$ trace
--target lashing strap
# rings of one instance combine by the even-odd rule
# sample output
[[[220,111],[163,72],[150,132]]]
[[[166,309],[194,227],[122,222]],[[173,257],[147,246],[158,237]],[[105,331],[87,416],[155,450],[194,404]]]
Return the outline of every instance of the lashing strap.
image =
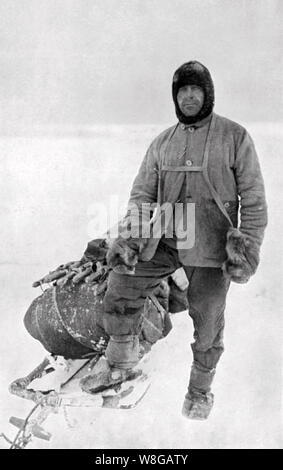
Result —
[[[208,173],[208,168],[209,150],[211,143],[213,132],[215,125],[216,117],[213,113],[210,123],[206,141],[202,166],[179,166],[163,165],[161,169],[166,171],[181,172],[202,172],[204,178],[206,183],[207,184],[213,198],[219,209],[228,221],[230,226],[233,227],[232,221],[220,197],[210,181]]]

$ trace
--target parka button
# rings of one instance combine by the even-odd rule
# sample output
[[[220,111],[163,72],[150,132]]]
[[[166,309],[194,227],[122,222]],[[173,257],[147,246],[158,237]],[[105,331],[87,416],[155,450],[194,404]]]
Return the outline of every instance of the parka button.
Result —
[[[187,166],[192,166],[192,164],[193,164],[191,160],[187,160],[186,163]]]
[[[185,129],[185,125],[183,124],[181,124],[181,129],[184,130]]]
[[[230,207],[230,203],[229,202],[225,202],[224,205],[225,208],[229,208]]]
[[[189,132],[193,133],[195,129],[193,128],[195,127],[188,127]]]

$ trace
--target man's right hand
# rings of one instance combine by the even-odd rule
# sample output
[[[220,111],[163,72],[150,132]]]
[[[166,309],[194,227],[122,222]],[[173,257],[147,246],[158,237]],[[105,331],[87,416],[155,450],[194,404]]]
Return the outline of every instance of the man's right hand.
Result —
[[[113,241],[109,243],[109,248],[106,257],[107,263],[109,267],[113,269],[114,272],[133,275],[135,272],[135,265],[137,264],[139,255],[141,251],[145,245],[145,239],[138,239],[130,238],[126,239],[119,237]]]

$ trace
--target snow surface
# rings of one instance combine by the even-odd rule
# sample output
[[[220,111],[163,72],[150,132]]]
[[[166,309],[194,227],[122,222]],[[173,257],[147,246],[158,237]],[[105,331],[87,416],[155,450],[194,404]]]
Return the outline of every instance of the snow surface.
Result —
[[[54,435],[49,443],[35,439],[29,448],[85,448],[120,449],[143,448],[168,449],[282,448],[282,199],[282,186],[280,166],[282,158],[283,130],[279,125],[250,123],[246,126],[254,139],[259,154],[266,185],[269,208],[269,223],[262,251],[262,261],[257,273],[247,285],[231,285],[226,310],[225,350],[218,367],[213,389],[215,396],[215,405],[208,422],[187,421],[180,412],[187,384],[192,355],[190,347],[193,332],[191,321],[186,311],[173,317],[174,329],[166,339],[159,342],[152,351],[152,365],[156,371],[153,383],[146,397],[136,409],[127,411],[96,409],[67,410],[67,417],[61,412],[48,418],[44,427]],[[152,139],[163,129],[156,126],[115,126],[93,128],[67,136],[0,138],[1,164],[0,170],[1,182],[0,214],[1,218],[0,274],[1,295],[0,388],[0,431],[12,437],[17,430],[8,423],[9,416],[26,417],[33,403],[9,395],[8,384],[16,378],[27,374],[41,361],[45,354],[42,346],[30,337],[24,328],[22,318],[31,301],[40,292],[31,288],[32,282],[60,263],[80,258],[88,240],[100,234],[94,233],[92,204],[98,201],[107,201],[110,196],[117,196],[123,205],[127,200],[131,185],[143,155]],[[5,440],[0,440],[0,447],[7,447]]]

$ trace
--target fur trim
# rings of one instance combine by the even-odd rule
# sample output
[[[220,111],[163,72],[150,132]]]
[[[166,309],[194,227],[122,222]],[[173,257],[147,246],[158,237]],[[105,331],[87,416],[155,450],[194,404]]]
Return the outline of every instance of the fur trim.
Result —
[[[97,239],[90,241],[87,246],[87,248],[83,255],[85,260],[99,261],[103,261],[105,258],[108,249],[107,242],[105,239]]]
[[[177,117],[179,121],[185,124],[193,124],[205,118],[211,114],[214,106],[214,85],[210,73],[206,67],[197,61],[191,61],[184,64],[177,69],[173,76],[172,93]],[[198,85],[204,90],[204,104],[199,112],[196,116],[186,117],[181,111],[177,102],[177,95],[180,88],[187,85]]]
[[[251,261],[252,252],[250,251],[251,243],[247,236],[240,231],[239,229],[235,228],[230,228],[227,233],[227,240],[226,247],[227,259],[224,263],[222,267],[225,276],[235,282],[240,283],[246,283],[255,271],[256,267],[253,267]]]
[[[108,266],[112,268],[115,272],[123,274],[135,274],[135,265],[137,264],[139,255],[144,247],[146,243],[146,239],[131,239],[133,238],[126,239],[119,237],[111,242],[110,242],[108,251],[106,257],[107,262]]]

